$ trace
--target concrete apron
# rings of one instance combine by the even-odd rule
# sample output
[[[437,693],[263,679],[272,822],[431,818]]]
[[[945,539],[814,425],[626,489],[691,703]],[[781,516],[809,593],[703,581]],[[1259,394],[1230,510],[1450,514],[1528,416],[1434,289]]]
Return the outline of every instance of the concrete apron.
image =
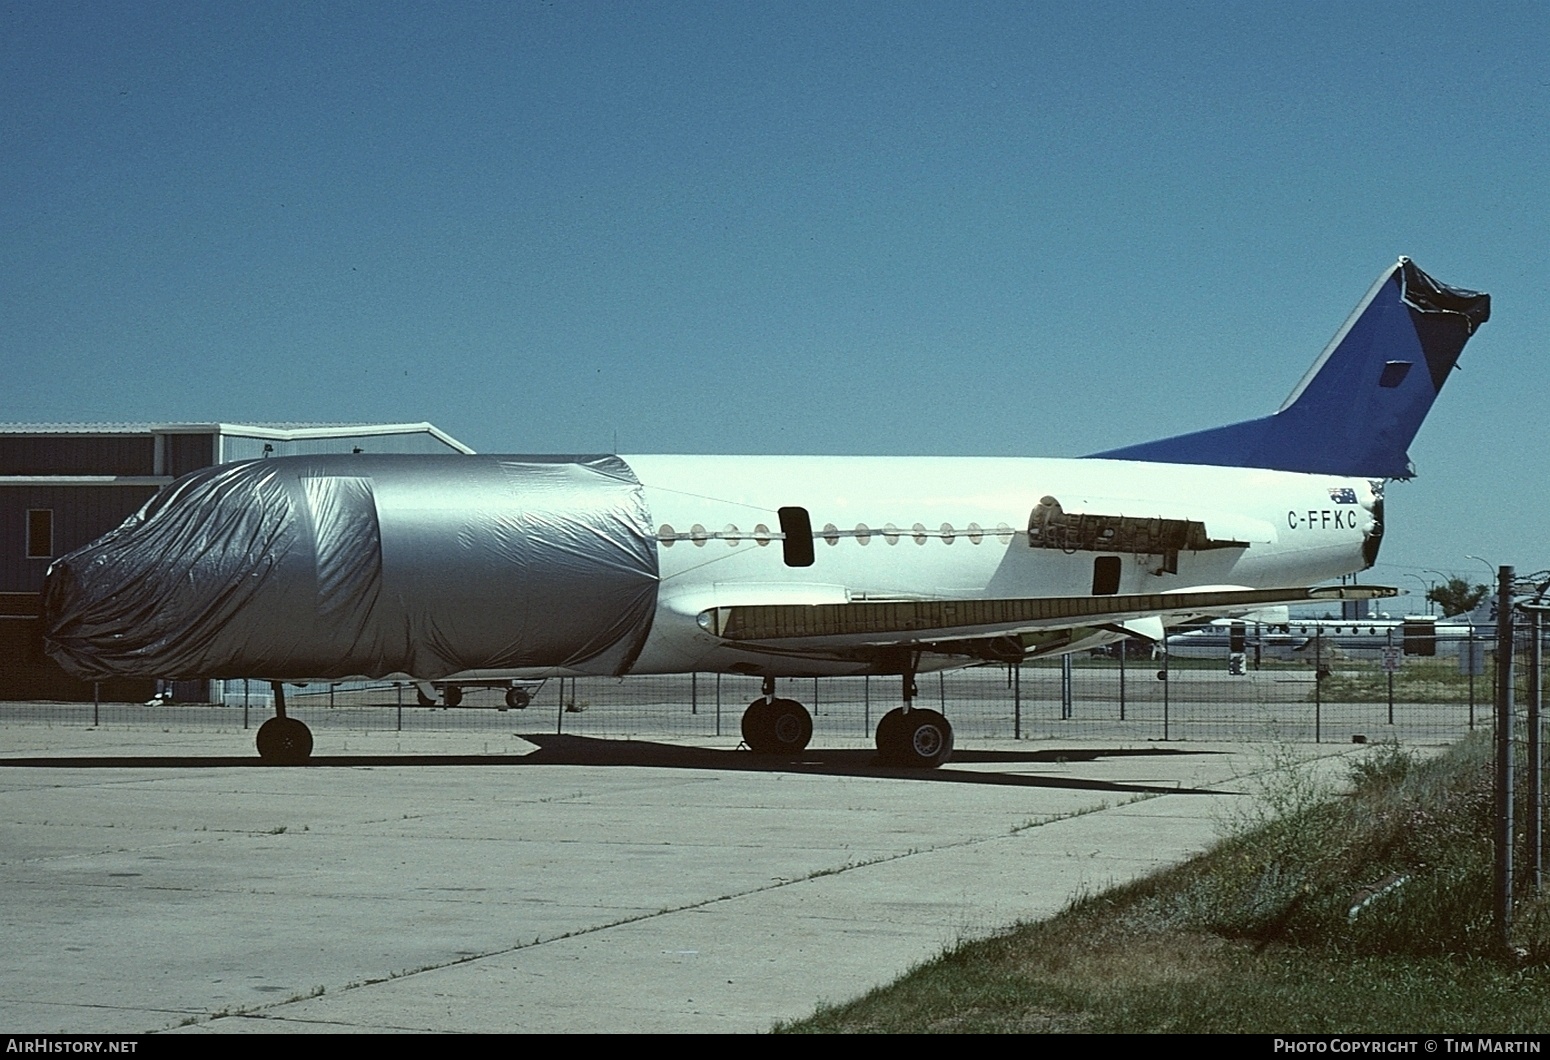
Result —
[[[273,1031],[759,1031],[888,982],[955,943],[1058,912],[1069,900],[1183,860],[1211,845],[1282,749],[1196,744],[979,743],[941,771],[915,776],[875,766],[868,751],[813,749],[791,763],[760,762],[729,740],[649,743],[457,733],[351,734],[314,766],[257,767],[248,734],[61,729],[26,723],[0,729],[5,760],[48,757],[52,765],[0,763],[0,860],[5,946],[0,948],[0,1022],[9,1032]],[[1352,744],[1297,745],[1335,783]]]

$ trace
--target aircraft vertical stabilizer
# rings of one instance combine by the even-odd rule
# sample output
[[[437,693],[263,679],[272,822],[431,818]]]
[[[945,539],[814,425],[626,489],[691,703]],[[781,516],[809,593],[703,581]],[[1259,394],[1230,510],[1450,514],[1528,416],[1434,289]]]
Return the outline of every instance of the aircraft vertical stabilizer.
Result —
[[[1490,295],[1442,285],[1405,258],[1401,259],[1381,276],[1278,412],[1268,417],[1094,454],[1098,458],[1258,468],[1373,478],[1410,478],[1414,474],[1407,450],[1470,335],[1489,318]]]

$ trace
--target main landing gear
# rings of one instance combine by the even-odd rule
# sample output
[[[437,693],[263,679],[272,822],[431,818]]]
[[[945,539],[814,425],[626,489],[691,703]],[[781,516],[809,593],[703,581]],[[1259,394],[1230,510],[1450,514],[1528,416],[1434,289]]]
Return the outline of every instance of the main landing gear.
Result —
[[[903,675],[903,706],[884,714],[877,727],[876,742],[880,759],[887,765],[909,768],[936,768],[950,759],[954,745],[953,728],[944,715],[935,710],[911,707],[911,703],[917,692],[914,679],[914,668],[911,664]],[[766,676],[763,681],[763,696],[749,705],[743,715],[741,726],[744,743],[756,754],[787,755],[797,754],[807,747],[813,733],[813,721],[808,711],[797,701],[775,697],[775,678]]]
[[[271,764],[301,764],[307,761],[313,749],[313,737],[308,727],[298,719],[286,717],[283,685],[279,682],[272,682],[276,716],[264,722],[259,728],[256,738],[257,750],[262,760]]]
[[[918,693],[914,678],[913,665],[909,665],[902,677],[904,705],[885,714],[877,726],[875,738],[880,759],[887,764],[911,768],[936,768],[950,759],[954,745],[953,729],[945,716],[935,710],[911,707],[912,700]]]
[[[804,706],[798,701],[774,697],[774,677],[766,676],[763,680],[763,696],[749,705],[742,717],[741,728],[744,741],[753,752],[759,754],[796,754],[806,748],[812,736],[813,724],[811,716]]]

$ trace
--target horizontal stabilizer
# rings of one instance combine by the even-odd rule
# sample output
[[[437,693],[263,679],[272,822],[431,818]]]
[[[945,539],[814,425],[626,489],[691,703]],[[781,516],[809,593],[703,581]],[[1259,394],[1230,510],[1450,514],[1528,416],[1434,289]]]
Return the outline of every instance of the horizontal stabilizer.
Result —
[[[1097,458],[1257,468],[1369,478],[1410,478],[1414,474],[1407,450],[1472,333],[1490,317],[1490,295],[1441,285],[1404,257],[1380,278],[1281,408],[1272,416],[1094,454]]]

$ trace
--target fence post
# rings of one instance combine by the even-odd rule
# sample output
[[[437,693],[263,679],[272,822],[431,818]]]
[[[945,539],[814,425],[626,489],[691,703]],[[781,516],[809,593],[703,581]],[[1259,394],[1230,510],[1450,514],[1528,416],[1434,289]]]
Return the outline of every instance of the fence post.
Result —
[[[1022,668],[1022,663],[1020,659],[1013,667],[1014,713],[1014,739],[1020,740],[1022,736],[1021,729],[1021,692],[1020,688]]]
[[[1388,714],[1388,722],[1389,726],[1394,726],[1394,665],[1392,661],[1393,635],[1394,631],[1392,625],[1387,632],[1387,650],[1385,654],[1385,667],[1387,679]]]
[[[1120,641],[1118,645],[1119,653],[1119,720],[1126,721],[1126,658],[1128,654],[1128,646],[1129,642],[1128,638]]]
[[[1468,659],[1467,669],[1468,675],[1469,722],[1468,727],[1471,732],[1475,729],[1476,701],[1475,697],[1476,643],[1475,632],[1472,622],[1469,624],[1467,637]]]
[[[1528,678],[1527,727],[1527,753],[1528,785],[1526,832],[1528,836],[1532,887],[1536,896],[1542,893],[1543,877],[1542,821],[1543,813],[1543,765],[1541,721],[1541,612],[1536,605],[1527,612],[1530,641],[1527,659]]]
[[[1322,627],[1317,627],[1315,634],[1315,743],[1321,743],[1322,678],[1323,674],[1322,655]]]
[[[1512,589],[1514,570],[1509,564],[1498,568],[1498,594],[1496,647],[1495,734],[1495,807],[1496,811],[1494,905],[1498,947],[1503,954],[1509,952],[1512,914],[1514,821],[1513,816],[1513,777],[1512,744],[1513,712],[1512,658],[1513,642]]]

